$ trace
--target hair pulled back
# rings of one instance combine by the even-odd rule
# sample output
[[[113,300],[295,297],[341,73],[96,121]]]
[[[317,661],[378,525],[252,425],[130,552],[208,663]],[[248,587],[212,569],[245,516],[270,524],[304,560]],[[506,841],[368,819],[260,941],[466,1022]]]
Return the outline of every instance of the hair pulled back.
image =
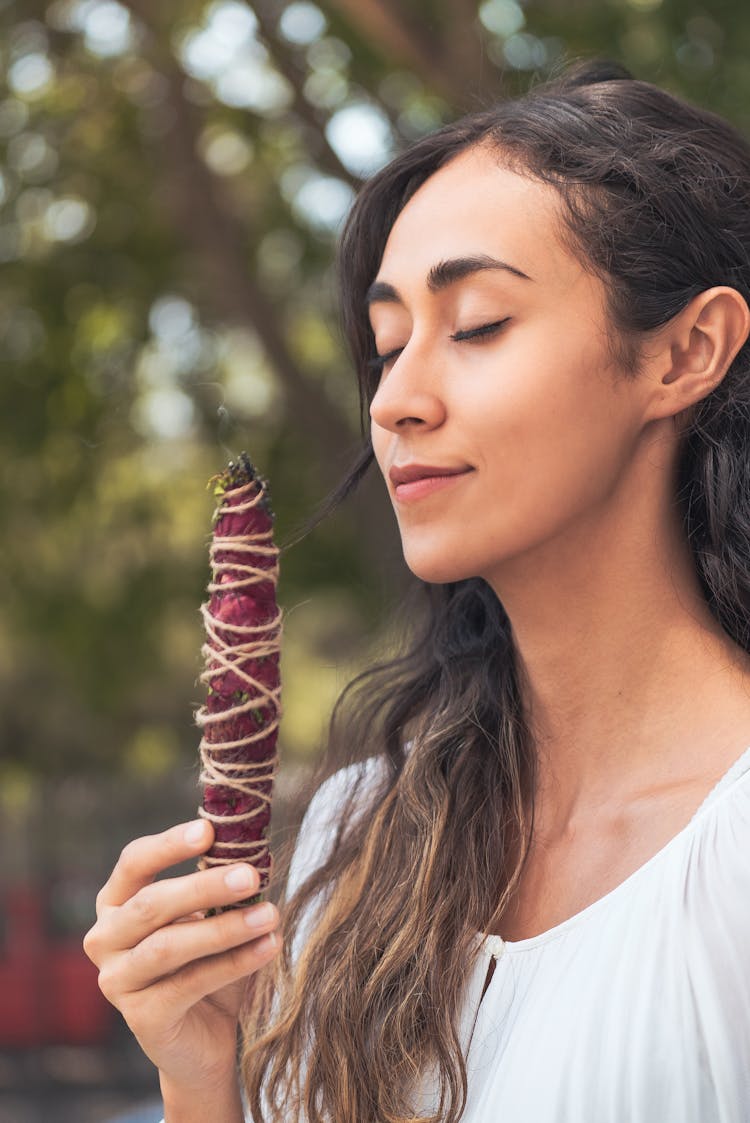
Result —
[[[284,914],[287,945],[276,969],[277,1002],[270,1018],[268,994],[259,989],[248,1015],[243,1065],[252,1118],[277,1123],[305,1118],[311,1123],[415,1123],[424,1120],[458,1123],[466,1099],[466,1071],[456,1030],[464,988],[476,954],[476,935],[501,914],[518,879],[533,825],[535,752],[509,620],[497,596],[482,579],[474,578],[438,586],[417,582],[421,610],[401,652],[360,675],[347,687],[334,710],[324,775],[365,756],[381,758],[379,781],[342,799],[338,829],[330,855],[291,897]],[[420,140],[373,177],[360,191],[343,233],[339,257],[344,325],[359,377],[364,441],[360,457],[326,508],[330,510],[355,489],[373,461],[367,411],[378,382],[368,365],[376,346],[365,312],[365,293],[375,277],[390,229],[410,197],[434,172],[470,146],[486,145],[514,170],[555,187],[563,201],[564,233],[572,250],[603,280],[608,295],[613,346],[628,377],[638,377],[638,354],[646,334],[674,317],[699,293],[718,284],[732,286],[750,303],[750,146],[727,122],[609,64],[588,63],[525,95],[463,118]],[[750,346],[746,341],[719,386],[690,410],[683,430],[676,499],[707,603],[730,638],[750,651]],[[288,949],[314,899],[319,909],[303,955],[293,964]],[[420,1113],[414,1090],[429,1071],[437,1097],[433,1113]]]

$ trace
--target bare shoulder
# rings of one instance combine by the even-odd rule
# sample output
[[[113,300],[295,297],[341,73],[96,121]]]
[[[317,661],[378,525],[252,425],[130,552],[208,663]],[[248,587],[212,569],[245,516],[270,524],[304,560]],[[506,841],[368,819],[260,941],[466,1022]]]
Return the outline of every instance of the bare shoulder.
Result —
[[[703,852],[701,860],[717,867],[730,880],[750,885],[750,860],[745,860],[746,849],[737,843],[742,836],[750,847],[750,749],[747,745],[708,757],[702,770],[654,782],[607,805],[589,808],[559,831],[546,835],[542,832],[533,839],[519,884],[500,922],[492,930],[507,940],[518,940],[541,934],[584,910],[624,882],[688,828],[713,793],[734,787],[734,781],[742,781],[729,812],[712,828],[713,848]]]

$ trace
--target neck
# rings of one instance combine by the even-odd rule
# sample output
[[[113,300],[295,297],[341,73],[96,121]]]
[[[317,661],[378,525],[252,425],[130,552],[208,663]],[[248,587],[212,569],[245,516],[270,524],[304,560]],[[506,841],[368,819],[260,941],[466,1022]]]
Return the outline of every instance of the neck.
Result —
[[[652,504],[651,518],[637,502],[614,509],[595,526],[589,525],[543,555],[516,559],[490,580],[511,620],[527,716],[538,747],[537,798],[553,800],[555,816],[562,822],[615,793],[701,773],[713,748],[738,755],[750,740],[750,658],[724,632],[706,603],[678,517],[665,500]],[[734,743],[726,750],[726,737]]]

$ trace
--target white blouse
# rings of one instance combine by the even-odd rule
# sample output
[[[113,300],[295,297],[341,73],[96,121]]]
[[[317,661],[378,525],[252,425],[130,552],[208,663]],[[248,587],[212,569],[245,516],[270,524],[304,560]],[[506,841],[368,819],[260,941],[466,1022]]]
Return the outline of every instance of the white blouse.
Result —
[[[468,1099],[461,1123],[750,1123],[750,747],[718,782],[686,827],[622,883],[588,907],[542,934],[515,942],[477,933],[479,954],[468,983],[460,1028],[468,1076]],[[288,896],[327,857],[343,797],[362,769],[374,779],[380,762],[375,758],[339,771],[316,792],[302,824],[290,870]],[[427,1076],[417,1108],[427,1111],[436,1104]],[[482,998],[491,958],[495,960],[494,974]]]
[[[622,883],[582,911],[540,935],[517,941],[477,934],[481,950],[469,980],[461,1024],[468,1078],[468,1099],[461,1123],[750,1123],[750,747],[718,782],[686,827]],[[375,758],[336,773],[317,791],[301,827],[290,874],[289,893],[325,858],[341,801],[359,769],[377,769]],[[434,1103],[427,1079],[419,1107],[427,1109]],[[489,986],[482,996],[491,957],[497,962]]]

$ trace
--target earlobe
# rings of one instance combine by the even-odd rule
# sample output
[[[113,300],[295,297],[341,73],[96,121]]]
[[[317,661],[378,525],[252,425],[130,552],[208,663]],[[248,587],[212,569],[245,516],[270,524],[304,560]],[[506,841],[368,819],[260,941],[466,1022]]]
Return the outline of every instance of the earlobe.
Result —
[[[676,414],[688,409],[707,396],[719,385],[737,354],[750,334],[750,310],[744,297],[735,289],[722,285],[705,291],[696,296],[666,327],[667,333],[663,354],[668,351],[667,369],[662,373],[661,386],[669,391],[665,399],[670,404],[670,413]]]

